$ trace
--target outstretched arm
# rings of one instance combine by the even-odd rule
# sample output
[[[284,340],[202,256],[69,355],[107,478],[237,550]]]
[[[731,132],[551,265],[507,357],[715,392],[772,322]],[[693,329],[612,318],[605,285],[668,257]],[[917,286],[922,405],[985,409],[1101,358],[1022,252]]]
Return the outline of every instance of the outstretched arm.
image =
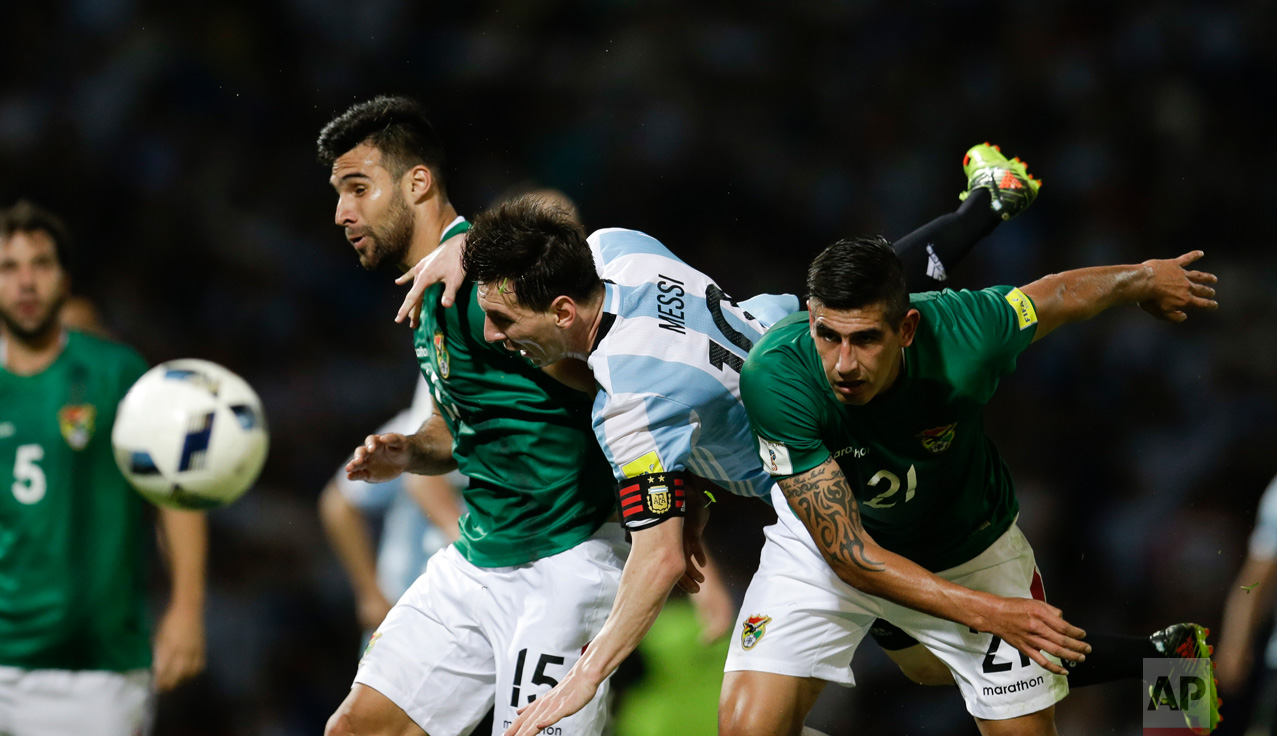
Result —
[[[639,644],[657,617],[674,585],[684,574],[686,568],[683,544],[683,518],[675,517],[661,523],[632,532],[632,548],[622,574],[617,595],[610,614],[599,634],[561,682],[521,711],[504,736],[534,736],[560,720],[577,712],[591,701],[601,684]]]
[[[458,466],[452,454],[452,436],[443,418],[435,413],[412,435],[393,433],[367,436],[363,445],[357,448],[352,459],[345,467],[349,479],[373,482],[384,482],[395,478],[404,472],[426,475],[437,475],[449,472]]]
[[[796,516],[804,523],[827,562],[843,581],[862,591],[929,614],[999,636],[1046,669],[1063,676],[1068,671],[1043,656],[1042,651],[1069,660],[1082,661],[1091,648],[1080,640],[1086,632],[1065,622],[1059,609],[1034,599],[1006,598],[965,588],[945,580],[914,563],[879,546],[862,526],[859,508],[848,482],[832,457],[810,471],[778,480],[779,484]]]
[[[1205,254],[1200,250],[1187,253],[1175,259],[1149,260],[1137,265],[1120,265],[1079,269],[1050,275],[1023,287],[1021,291],[1032,299],[1039,321],[1034,337],[1035,342],[1063,324],[1087,320],[1114,306],[1130,303],[1137,303],[1156,318],[1179,323],[1187,319],[1187,309],[1216,309],[1215,290],[1209,285],[1218,282],[1213,274],[1185,268]]]

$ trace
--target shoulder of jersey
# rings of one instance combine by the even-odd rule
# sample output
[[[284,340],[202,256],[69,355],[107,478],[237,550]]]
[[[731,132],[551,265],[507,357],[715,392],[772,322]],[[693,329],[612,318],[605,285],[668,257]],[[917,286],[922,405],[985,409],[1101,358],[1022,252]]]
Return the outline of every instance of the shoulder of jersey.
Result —
[[[68,330],[68,348],[77,351],[84,351],[114,355],[122,359],[135,359],[141,361],[142,357],[133,347],[114,339],[75,330]]]

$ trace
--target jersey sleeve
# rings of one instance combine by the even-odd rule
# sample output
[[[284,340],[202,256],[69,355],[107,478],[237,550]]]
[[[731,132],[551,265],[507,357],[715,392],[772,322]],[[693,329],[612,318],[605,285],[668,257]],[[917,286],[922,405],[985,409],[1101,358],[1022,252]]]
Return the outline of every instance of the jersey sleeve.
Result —
[[[1261,560],[1267,560],[1277,557],[1277,478],[1273,478],[1261,499],[1257,515],[1256,525],[1250,536],[1248,554],[1253,558]]]
[[[770,475],[782,477],[804,473],[824,463],[831,456],[821,437],[818,407],[823,400],[801,375],[796,359],[783,353],[766,353],[752,356],[746,361],[741,377],[742,399],[759,446],[759,453],[764,468]]]
[[[698,413],[688,406],[659,394],[643,393],[612,397],[602,393],[594,414],[594,425],[598,441],[612,464],[617,481],[622,524],[631,531],[655,525],[685,513],[685,493],[690,492],[693,482],[688,465],[695,437],[702,429]]]
[[[985,374],[996,380],[1013,371],[1018,357],[1033,341],[1038,322],[1034,304],[1019,288],[1008,286],[996,286],[977,291],[947,292],[951,324],[945,326],[946,339],[961,342],[960,349],[970,355]]]

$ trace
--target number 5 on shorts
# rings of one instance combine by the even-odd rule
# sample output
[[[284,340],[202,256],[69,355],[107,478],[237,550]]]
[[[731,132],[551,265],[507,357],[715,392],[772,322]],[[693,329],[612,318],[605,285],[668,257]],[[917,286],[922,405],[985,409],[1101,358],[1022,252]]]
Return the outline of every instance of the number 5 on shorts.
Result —
[[[545,668],[549,665],[562,665],[565,661],[564,657],[547,654],[541,654],[531,680],[531,685],[547,685],[552,688],[558,685],[558,681],[545,674]],[[524,667],[528,650],[524,648],[518,652],[513,680],[510,707],[519,707],[520,688],[522,680]],[[527,696],[527,703],[532,703],[536,698],[535,693]]]

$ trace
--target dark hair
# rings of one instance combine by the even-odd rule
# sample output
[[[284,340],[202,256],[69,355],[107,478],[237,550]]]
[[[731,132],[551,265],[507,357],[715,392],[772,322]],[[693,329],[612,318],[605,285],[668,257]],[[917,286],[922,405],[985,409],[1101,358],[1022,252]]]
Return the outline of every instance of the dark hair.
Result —
[[[52,240],[57,260],[63,271],[69,273],[71,269],[71,245],[68,231],[63,221],[51,212],[26,200],[20,200],[12,206],[0,212],[0,240],[6,240],[15,234],[21,232],[28,233],[43,232]]]
[[[443,147],[422,106],[410,98],[399,96],[381,96],[356,104],[329,122],[320,132],[317,142],[319,162],[329,167],[339,157],[362,144],[367,144],[382,152],[388,170],[397,178],[410,168],[423,164],[429,168],[441,192],[445,191],[443,169],[445,158]]]
[[[909,310],[909,299],[903,267],[891,244],[880,236],[840,239],[817,256],[809,268],[807,286],[810,297],[830,309],[839,310],[858,309],[883,303],[886,318],[891,325],[898,325]]]
[[[584,232],[565,210],[533,195],[510,200],[477,216],[467,234],[463,252],[463,266],[468,275],[480,282],[492,283],[508,281],[519,303],[532,310],[546,311],[557,296],[567,296],[579,302],[588,299],[601,283]]]

